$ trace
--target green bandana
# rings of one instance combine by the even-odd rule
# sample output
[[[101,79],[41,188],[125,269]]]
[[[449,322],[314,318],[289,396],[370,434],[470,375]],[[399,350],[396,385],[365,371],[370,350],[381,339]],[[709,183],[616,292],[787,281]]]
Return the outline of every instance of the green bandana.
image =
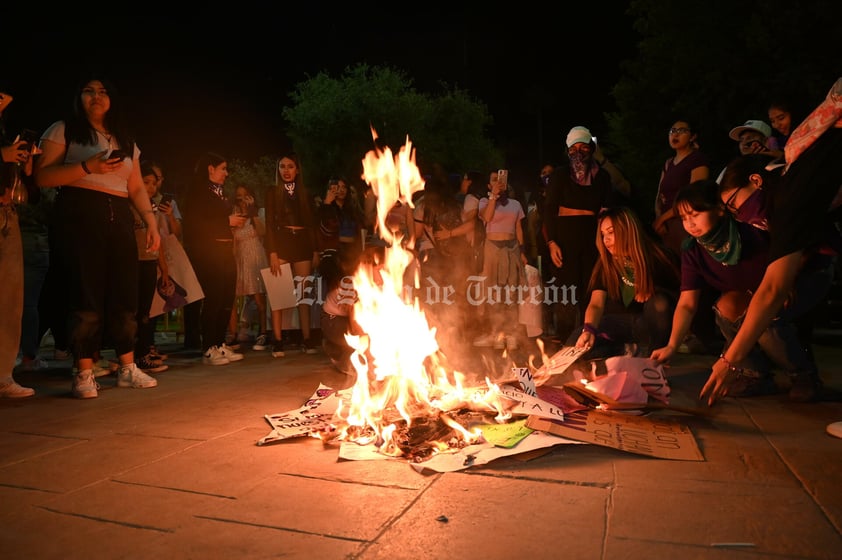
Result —
[[[624,268],[626,274],[621,274],[621,279],[622,283],[621,288],[621,293],[624,306],[628,307],[633,300],[635,295],[634,281],[635,279],[633,267],[629,264],[626,264]]]
[[[710,232],[697,238],[690,237],[683,242],[682,248],[686,251],[695,241],[699,244],[717,261],[725,265],[734,265],[739,262],[741,254],[741,241],[736,222],[730,214],[726,214]]]

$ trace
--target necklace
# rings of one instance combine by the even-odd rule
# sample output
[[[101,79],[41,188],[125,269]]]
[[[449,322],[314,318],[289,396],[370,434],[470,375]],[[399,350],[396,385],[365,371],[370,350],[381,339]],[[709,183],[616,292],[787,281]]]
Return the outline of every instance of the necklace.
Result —
[[[634,269],[627,263],[624,267],[624,271],[629,277],[622,273],[620,273],[621,280],[626,286],[630,287],[634,287]]]

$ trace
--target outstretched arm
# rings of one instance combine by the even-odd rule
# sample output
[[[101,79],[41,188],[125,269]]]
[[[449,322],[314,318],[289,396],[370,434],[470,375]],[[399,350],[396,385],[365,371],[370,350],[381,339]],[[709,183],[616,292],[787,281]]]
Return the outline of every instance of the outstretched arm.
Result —
[[[802,258],[802,252],[798,251],[777,259],[768,266],[760,285],[752,297],[743,322],[737,334],[722,357],[715,362],[708,380],[700,394],[701,399],[707,398],[709,406],[727,394],[728,384],[726,378],[730,370],[729,364],[735,364],[746,358],[749,352],[757,342],[761,335],[768,327],[783,305],[788,295],[792,291]]]

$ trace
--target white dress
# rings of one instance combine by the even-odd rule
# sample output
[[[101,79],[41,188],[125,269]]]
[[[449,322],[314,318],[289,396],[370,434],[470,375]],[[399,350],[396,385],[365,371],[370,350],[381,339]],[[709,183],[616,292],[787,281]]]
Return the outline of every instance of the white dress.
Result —
[[[263,244],[252,219],[248,219],[242,227],[234,228],[234,255],[237,267],[236,296],[242,296],[266,292],[259,270],[269,267],[268,258]]]

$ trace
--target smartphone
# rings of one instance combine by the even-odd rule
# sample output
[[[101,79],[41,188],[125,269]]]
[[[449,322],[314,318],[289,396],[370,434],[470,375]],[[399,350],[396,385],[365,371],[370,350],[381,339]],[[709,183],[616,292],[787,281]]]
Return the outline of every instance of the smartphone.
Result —
[[[22,150],[26,150],[27,152],[31,152],[38,142],[38,132],[29,128],[24,128],[22,132],[18,136],[17,142],[23,141],[27,143],[22,145],[17,149]]]
[[[159,204],[162,205],[170,205],[173,199],[172,195],[168,194],[164,193],[166,194],[163,194]]]
[[[503,186],[506,187],[508,186],[508,170],[506,169],[499,169],[498,172],[498,183]]]

